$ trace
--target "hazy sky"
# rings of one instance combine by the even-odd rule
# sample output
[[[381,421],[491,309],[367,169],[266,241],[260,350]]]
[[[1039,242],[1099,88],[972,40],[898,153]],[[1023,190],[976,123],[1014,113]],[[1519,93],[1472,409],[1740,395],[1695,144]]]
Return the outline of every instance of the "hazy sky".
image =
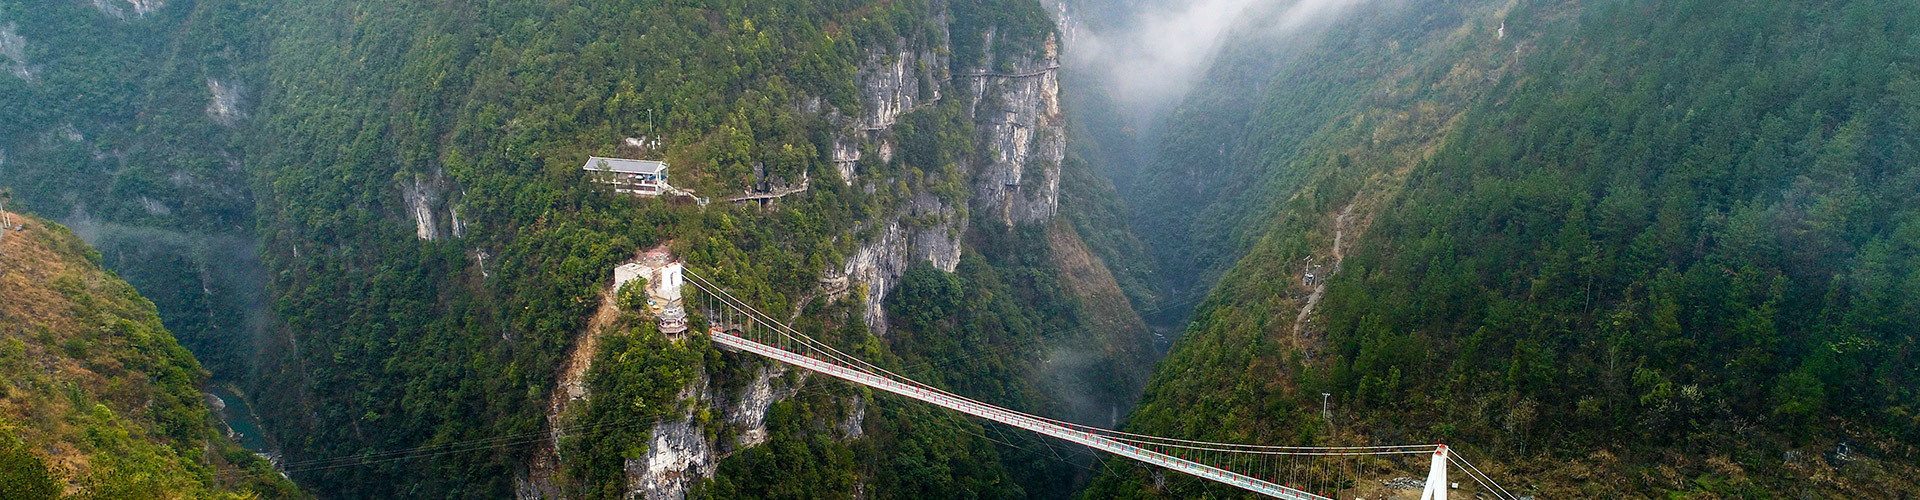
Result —
[[[1230,31],[1263,32],[1275,36],[1271,40],[1281,44],[1285,36],[1367,0],[1195,0],[1162,2],[1144,7],[1130,17],[1126,27],[1098,32],[1079,31],[1069,52],[1070,63],[1086,69],[1094,76],[1103,78],[1119,104],[1135,112],[1153,113],[1177,102],[1206,69]]]

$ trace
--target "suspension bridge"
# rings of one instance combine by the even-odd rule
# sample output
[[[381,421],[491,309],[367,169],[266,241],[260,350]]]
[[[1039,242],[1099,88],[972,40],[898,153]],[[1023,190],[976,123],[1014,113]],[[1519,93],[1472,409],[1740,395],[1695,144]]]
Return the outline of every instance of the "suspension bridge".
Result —
[[[1129,433],[1067,422],[1010,410],[964,397],[889,371],[808,336],[750,306],[705,277],[689,269],[685,271],[686,282],[698,290],[712,340],[729,349],[761,356],[817,373],[1145,463],[1275,498],[1291,500],[1328,500],[1353,483],[1353,477],[1314,461],[1326,458],[1431,456],[1421,500],[1447,500],[1449,491],[1448,465],[1472,479],[1483,493],[1500,500],[1518,499],[1455,451],[1442,444],[1359,446],[1273,446],[1200,441]]]

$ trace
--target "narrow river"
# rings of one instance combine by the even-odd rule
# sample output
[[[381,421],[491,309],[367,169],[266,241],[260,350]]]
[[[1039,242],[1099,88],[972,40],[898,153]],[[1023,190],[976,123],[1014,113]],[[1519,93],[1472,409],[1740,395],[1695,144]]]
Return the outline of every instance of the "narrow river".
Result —
[[[244,447],[253,452],[269,456],[275,456],[277,451],[263,431],[257,416],[246,399],[235,393],[225,386],[209,385],[205,390],[211,406],[220,420],[227,426],[229,436]]]

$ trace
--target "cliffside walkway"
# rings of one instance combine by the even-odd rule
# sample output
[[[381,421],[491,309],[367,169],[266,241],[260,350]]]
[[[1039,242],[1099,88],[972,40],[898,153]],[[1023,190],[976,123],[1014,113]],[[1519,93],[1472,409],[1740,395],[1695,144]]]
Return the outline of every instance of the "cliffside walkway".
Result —
[[[1336,466],[1327,466],[1327,458],[1431,455],[1423,500],[1447,500],[1446,464],[1453,463],[1482,487],[1483,492],[1500,499],[1516,498],[1443,444],[1368,446],[1309,447],[1269,446],[1198,441],[1134,434],[1071,423],[1001,408],[954,394],[894,373],[850,355],[803,334],[744,303],[708,279],[689,269],[684,274],[701,296],[695,303],[703,304],[713,341],[730,349],[761,356],[843,380],[1168,469],[1276,498],[1295,500],[1327,500],[1356,485],[1358,478]]]
[[[729,197],[726,201],[730,202],[761,201],[781,198],[789,195],[807,191],[809,186],[804,183],[797,187],[786,188],[764,193],[751,193]]]
[[[1009,72],[992,72],[988,71],[956,74],[954,76],[962,78],[984,78],[988,77],[1007,78],[1021,78],[1039,76],[1053,71],[1061,67],[1058,65],[1051,65],[1045,67],[1029,71],[1008,73]]]

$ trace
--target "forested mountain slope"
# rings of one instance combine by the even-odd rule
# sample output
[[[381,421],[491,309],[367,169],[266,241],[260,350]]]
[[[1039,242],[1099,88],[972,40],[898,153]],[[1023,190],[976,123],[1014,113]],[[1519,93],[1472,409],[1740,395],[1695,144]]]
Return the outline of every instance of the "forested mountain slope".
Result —
[[[245,304],[208,304],[224,285],[270,301],[259,363],[232,363],[286,454],[286,471],[312,490],[343,498],[779,496],[893,498],[1061,497],[1087,474],[1087,458],[1063,461],[1029,437],[1000,435],[971,422],[712,350],[697,335],[669,339],[632,322],[591,323],[615,266],[658,246],[767,311],[795,312],[795,324],[928,380],[1011,406],[1110,425],[1144,380],[1144,332],[1098,254],[1112,235],[1083,239],[1075,222],[1112,216],[1104,181],[1066,160],[1056,66],[1059,40],[1045,12],[1032,0],[655,2],[198,0],[165,2],[7,2],[0,23],[18,23],[8,66],[35,69],[2,76],[6,112],[33,117],[5,131],[5,178],[29,204],[68,218],[165,229],[195,241],[226,233],[259,264],[258,282],[226,279],[194,260],[223,254],[192,249],[117,261],[159,276],[140,285],[190,298],[173,310],[231,321]],[[588,155],[650,157],[671,163],[673,184],[708,200],[617,197],[579,170]],[[565,415],[547,416],[569,348],[597,339],[587,393]],[[556,469],[543,471],[533,451],[555,425],[580,431],[561,439]],[[208,352],[233,351],[232,324],[208,324]],[[728,203],[728,196],[808,189],[767,203]]]
[[[0,185],[11,187],[18,201],[72,228],[103,254],[103,263],[136,286],[156,304],[166,325],[222,381],[248,379],[257,350],[274,347],[261,339],[269,336],[264,272],[252,234],[254,198],[232,133],[247,123],[260,90],[245,73],[257,53],[260,2],[140,2],[141,8],[123,0],[86,1],[0,1],[0,70],[0,113],[8,118],[0,126]]]
[[[1246,196],[1203,199],[1232,223],[1204,237],[1237,242],[1220,251],[1232,258],[1187,333],[1159,368],[1130,424],[1133,430],[1216,440],[1269,443],[1446,442],[1471,453],[1515,491],[1550,497],[1685,496],[1695,498],[1912,497],[1920,457],[1920,365],[1914,357],[1920,312],[1920,111],[1920,9],[1906,2],[1855,2],[1674,0],[1647,2],[1413,2],[1342,21],[1297,64],[1280,64],[1219,175],[1262,179]],[[1086,497],[1173,498],[1240,493],[1135,469],[1102,478]],[[1220,151],[1218,136],[1182,136],[1197,119],[1174,122],[1159,162],[1183,161],[1164,152]],[[1333,114],[1288,112],[1310,103],[1300,89],[1332,89]],[[1321,265],[1324,292],[1302,282],[1309,257]],[[1332,393],[1332,419],[1319,417],[1321,392]],[[1181,112],[1207,114],[1204,95]],[[1305,129],[1299,140],[1262,141]],[[1147,204],[1142,211],[1172,211],[1175,205]]]
[[[1,215],[11,223],[0,237],[0,492],[10,499],[31,500],[63,498],[113,499],[154,498],[306,498],[263,460],[228,439],[212,416],[198,386],[206,382],[206,371],[162,326],[151,304],[115,275],[100,268],[100,255],[62,226],[31,216],[9,212]]]

